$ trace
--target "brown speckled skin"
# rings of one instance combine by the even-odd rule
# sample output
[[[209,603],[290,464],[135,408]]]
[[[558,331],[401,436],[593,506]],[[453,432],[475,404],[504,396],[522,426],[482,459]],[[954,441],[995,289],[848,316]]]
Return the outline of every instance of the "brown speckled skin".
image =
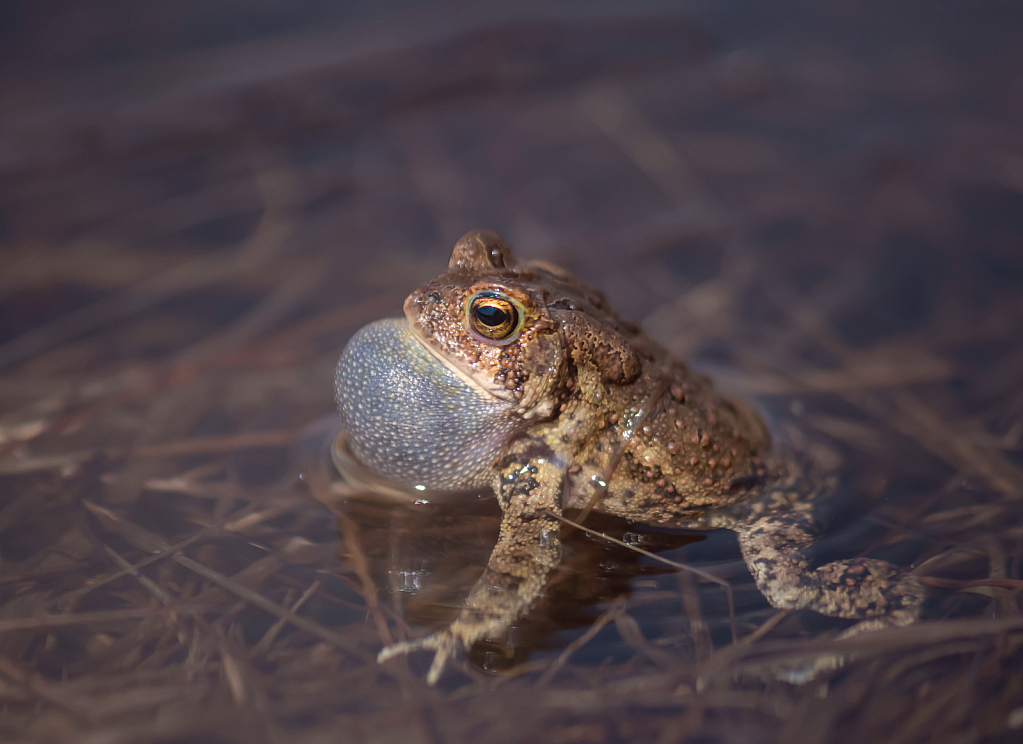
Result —
[[[559,556],[558,521],[562,508],[592,508],[637,521],[703,528],[724,527],[736,531],[747,563],[765,597],[776,607],[812,609],[829,615],[869,620],[869,626],[907,623],[916,619],[923,592],[917,580],[878,560],[854,559],[812,568],[804,552],[817,532],[809,506],[816,492],[796,470],[769,459],[770,437],[754,411],[719,394],[706,377],[691,372],[613,311],[598,291],[553,266],[537,263],[515,266],[508,250],[495,234],[483,231],[466,234],[455,247],[447,272],[411,294],[404,310],[417,336],[445,366],[513,406],[525,425],[493,467],[493,486],[504,512],[500,536],[484,575],[473,590],[460,617],[447,629],[410,643],[397,644],[381,651],[381,660],[421,647],[437,651],[427,680],[434,683],[452,651],[505,629],[536,600]],[[471,330],[466,320],[466,301],[480,290],[498,291],[513,299],[526,314],[521,333],[506,342],[487,341]]]

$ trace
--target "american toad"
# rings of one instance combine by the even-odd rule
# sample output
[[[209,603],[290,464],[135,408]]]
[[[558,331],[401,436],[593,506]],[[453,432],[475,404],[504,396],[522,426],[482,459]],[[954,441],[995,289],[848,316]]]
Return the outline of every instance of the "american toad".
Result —
[[[404,303],[405,318],[380,320],[361,329],[344,350],[337,369],[336,390],[349,456],[373,472],[412,490],[455,490],[491,486],[503,511],[499,539],[460,616],[443,631],[383,649],[380,660],[421,648],[436,651],[427,681],[434,684],[452,652],[504,630],[535,602],[560,557],[559,520],[563,509],[595,509],[632,520],[694,528],[726,528],[737,532],[743,556],[762,593],[774,607],[805,609],[860,621],[863,628],[916,620],[923,595],[921,583],[884,561],[859,557],[812,567],[806,550],[819,532],[812,506],[820,490],[789,457],[771,450],[768,430],[753,409],[719,394],[708,379],[672,359],[633,324],[619,318],[599,291],[546,262],[515,265],[508,249],[493,232],[469,232],[455,246],[447,272],[412,293]]]

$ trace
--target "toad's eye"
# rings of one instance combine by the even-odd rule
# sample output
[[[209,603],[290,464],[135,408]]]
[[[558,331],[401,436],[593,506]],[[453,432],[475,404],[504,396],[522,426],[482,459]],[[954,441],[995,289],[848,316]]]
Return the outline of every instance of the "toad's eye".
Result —
[[[520,315],[513,302],[502,296],[491,293],[481,293],[472,297],[468,306],[468,317],[471,328],[485,339],[495,341],[502,341],[509,340],[520,328]]]

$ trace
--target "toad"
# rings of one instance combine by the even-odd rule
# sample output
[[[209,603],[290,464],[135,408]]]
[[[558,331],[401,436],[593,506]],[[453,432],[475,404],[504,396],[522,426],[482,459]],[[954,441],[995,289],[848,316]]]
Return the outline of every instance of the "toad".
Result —
[[[917,618],[924,593],[920,582],[885,561],[860,557],[813,566],[807,551],[821,530],[814,517],[814,503],[826,487],[809,479],[796,458],[774,451],[765,423],[749,406],[721,395],[708,379],[671,357],[634,324],[620,318],[600,292],[557,267],[540,261],[516,265],[508,249],[493,232],[473,231],[457,242],[445,273],[413,292],[404,303],[404,318],[379,320],[361,329],[346,346],[338,364],[335,387],[347,454],[367,470],[413,492],[492,488],[502,511],[499,537],[482,576],[473,587],[459,616],[444,630],[382,649],[379,661],[420,649],[435,651],[427,682],[435,684],[452,652],[503,632],[535,602],[559,559],[562,510],[592,508],[630,520],[697,529],[728,529],[736,532],[744,559],[763,596],[776,608],[807,609],[831,616],[861,620],[856,629],[908,624]]]

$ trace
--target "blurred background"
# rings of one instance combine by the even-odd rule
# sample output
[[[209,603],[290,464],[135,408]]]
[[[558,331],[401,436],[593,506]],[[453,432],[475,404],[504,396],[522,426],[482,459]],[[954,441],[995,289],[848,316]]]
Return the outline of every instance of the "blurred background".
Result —
[[[424,741],[678,742],[1017,741],[1023,730],[1023,508],[1023,7],[1008,1],[750,0],[671,2],[432,2],[9,0],[0,5],[0,731],[6,740],[44,742]],[[736,593],[732,616],[722,588],[600,540],[573,536],[547,597],[505,643],[476,649],[433,690],[422,683],[426,658],[377,667],[380,644],[446,622],[487,557],[498,519],[492,500],[444,507],[354,499],[321,462],[333,428],[332,371],[345,340],[366,321],[397,313],[407,292],[442,271],[456,238],[475,227],[496,230],[521,258],[555,261],[601,289],[622,314],[831,462],[856,508],[839,514],[823,555],[869,553],[914,568],[932,587],[923,626],[861,639],[851,663],[812,684],[793,688],[764,671],[828,645],[843,623],[770,609],[757,594],[729,534],[702,539],[609,521],[600,529],[667,557],[709,569]]]

